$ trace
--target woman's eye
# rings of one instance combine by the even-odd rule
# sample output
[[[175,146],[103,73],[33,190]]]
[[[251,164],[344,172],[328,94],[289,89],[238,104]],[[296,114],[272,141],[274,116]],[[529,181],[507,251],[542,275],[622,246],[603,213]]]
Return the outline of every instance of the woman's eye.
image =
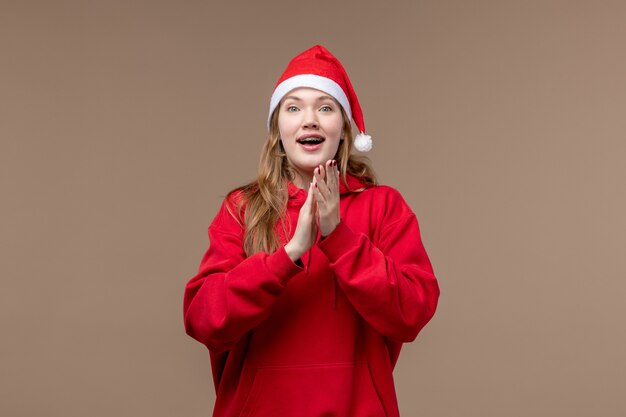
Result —
[[[321,108],[321,111],[325,111],[326,112],[331,111],[333,110],[331,106],[326,105]]]
[[[292,105],[291,105],[287,107],[287,111],[290,112],[292,112],[297,111],[297,107]]]

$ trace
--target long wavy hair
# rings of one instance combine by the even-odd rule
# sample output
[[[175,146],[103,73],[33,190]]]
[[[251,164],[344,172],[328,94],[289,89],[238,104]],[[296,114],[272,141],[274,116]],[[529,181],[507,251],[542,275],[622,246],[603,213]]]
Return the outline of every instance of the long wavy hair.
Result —
[[[231,213],[244,228],[243,247],[247,257],[262,251],[273,253],[281,244],[277,231],[277,226],[282,227],[284,236],[288,236],[291,225],[286,214],[288,195],[287,182],[295,180],[295,174],[288,160],[280,139],[278,124],[279,104],[274,111],[270,119],[270,127],[268,135],[261,152],[257,178],[248,184],[231,191],[228,196],[230,197],[235,193],[241,197],[237,201],[237,213]],[[377,184],[377,179],[366,157],[351,154],[353,138],[351,124],[343,108],[340,106],[344,122],[343,133],[337,152],[334,158],[340,171],[340,179],[347,185],[346,174],[359,177],[364,184]],[[360,192],[364,188],[359,188],[351,192]]]

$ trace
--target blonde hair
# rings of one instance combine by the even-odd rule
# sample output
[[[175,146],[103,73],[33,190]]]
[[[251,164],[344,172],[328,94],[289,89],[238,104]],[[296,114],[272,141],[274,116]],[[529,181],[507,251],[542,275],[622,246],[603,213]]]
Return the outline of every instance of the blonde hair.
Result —
[[[262,149],[260,159],[257,178],[250,183],[231,191],[228,196],[229,198],[235,194],[241,195],[237,202],[237,214],[230,212],[244,228],[243,249],[248,257],[260,251],[272,253],[281,246],[277,231],[277,226],[282,227],[285,236],[289,236],[290,223],[286,213],[286,209],[288,197],[287,182],[293,181],[295,177],[282,146],[278,125],[278,117],[280,105],[279,104],[271,115],[269,133]],[[343,182],[347,185],[346,178],[348,174],[358,177],[365,184],[377,184],[377,179],[366,157],[351,154],[353,144],[351,123],[342,107],[340,106],[344,122],[343,135],[335,159]],[[363,188],[349,191],[360,192]]]

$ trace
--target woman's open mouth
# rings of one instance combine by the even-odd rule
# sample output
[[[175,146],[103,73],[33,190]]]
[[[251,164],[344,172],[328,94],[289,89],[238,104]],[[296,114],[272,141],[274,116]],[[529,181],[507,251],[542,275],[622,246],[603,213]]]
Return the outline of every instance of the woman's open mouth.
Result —
[[[297,138],[297,142],[301,145],[304,150],[309,151],[315,151],[321,148],[323,143],[326,140],[320,136],[309,136],[298,139]]]

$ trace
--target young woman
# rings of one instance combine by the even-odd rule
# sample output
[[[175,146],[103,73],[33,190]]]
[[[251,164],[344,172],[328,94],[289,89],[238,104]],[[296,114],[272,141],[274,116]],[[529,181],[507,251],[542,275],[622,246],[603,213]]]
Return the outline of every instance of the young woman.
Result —
[[[435,312],[440,291],[422,242],[417,218],[395,188],[377,185],[375,176],[367,163],[353,154],[351,118],[360,131],[353,143],[361,152],[371,149],[371,138],[365,134],[363,116],[355,93],[341,63],[322,46],[316,45],[293,59],[278,82],[271,99],[268,123],[269,133],[261,154],[258,179],[229,193],[208,230],[210,244],[197,273],[186,285],[184,299],[184,321],[186,333],[209,348],[216,395],[214,417],[254,416],[259,417],[391,417],[399,415],[392,373],[403,342],[413,341]]]

